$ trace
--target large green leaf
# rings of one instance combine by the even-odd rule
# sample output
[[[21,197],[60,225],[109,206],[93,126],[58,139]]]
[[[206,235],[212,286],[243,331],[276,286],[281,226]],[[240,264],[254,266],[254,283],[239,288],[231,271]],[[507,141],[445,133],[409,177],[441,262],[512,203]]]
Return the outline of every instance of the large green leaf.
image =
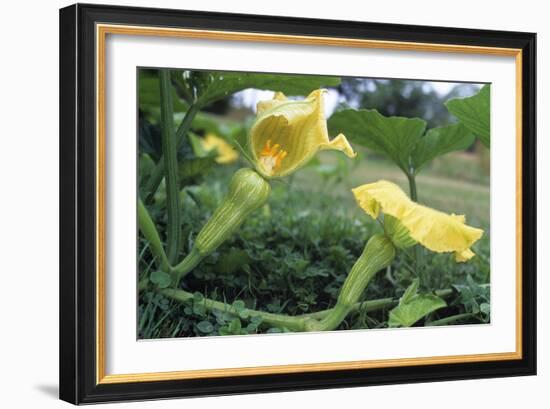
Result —
[[[312,91],[321,87],[336,86],[340,84],[340,78],[335,77],[304,75],[268,74],[240,72],[212,72],[194,72],[190,80],[193,84],[198,98],[201,104],[207,104],[242,90],[249,88],[278,91],[288,95],[306,95]]]
[[[431,129],[419,140],[411,154],[412,162],[416,173],[429,162],[438,156],[454,151],[467,149],[474,142],[475,137],[466,127],[459,123],[448,126],[440,127]]]
[[[363,110],[345,109],[332,115],[328,123],[330,134],[343,133],[353,143],[386,155],[406,173],[410,173],[411,169],[410,157],[417,143],[425,132],[426,122],[420,118],[386,117],[375,110]]]
[[[478,93],[470,97],[462,98],[456,98],[448,100],[445,104],[450,112],[459,119],[459,121],[477,137],[485,146],[490,147],[490,86],[485,84]]]
[[[389,319],[388,323],[389,327],[409,327],[425,316],[434,311],[444,307],[447,305],[445,301],[433,294],[417,294],[418,286],[418,280],[414,280],[412,284],[407,289],[401,298],[398,306],[391,310],[389,314]]]

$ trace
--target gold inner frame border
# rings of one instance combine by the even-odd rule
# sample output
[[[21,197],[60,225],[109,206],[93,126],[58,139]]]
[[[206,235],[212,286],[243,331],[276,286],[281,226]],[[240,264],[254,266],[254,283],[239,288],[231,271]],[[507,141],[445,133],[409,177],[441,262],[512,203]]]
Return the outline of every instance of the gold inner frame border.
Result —
[[[96,384],[106,384],[228,377],[329,371],[426,365],[513,360],[522,359],[522,49],[445,44],[374,40],[363,39],[289,35],[245,32],[105,24],[96,24],[96,59],[95,63],[96,81],[96,281]],[[105,58],[105,44],[107,35],[126,35],[255,42],[364,48],[409,51],[419,51],[508,56],[515,56],[516,74],[516,337],[516,350],[512,352],[391,359],[358,361],[326,362],[310,364],[282,365],[141,373],[119,374],[105,374],[105,367],[105,245]]]

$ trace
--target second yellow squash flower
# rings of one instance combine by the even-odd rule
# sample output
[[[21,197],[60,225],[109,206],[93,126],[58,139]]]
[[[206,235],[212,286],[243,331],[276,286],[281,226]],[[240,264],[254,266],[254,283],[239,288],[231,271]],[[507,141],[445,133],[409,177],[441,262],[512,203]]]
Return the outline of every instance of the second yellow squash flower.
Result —
[[[464,215],[447,214],[413,202],[398,186],[393,183],[384,180],[363,185],[352,190],[358,204],[367,214],[376,219],[380,212],[393,217],[406,228],[411,238],[433,252],[454,252],[456,261],[461,262],[467,261],[475,255],[469,248],[482,237],[483,230],[466,225]]]
[[[235,162],[238,160],[239,156],[238,152],[227,142],[223,139],[213,133],[207,133],[205,137],[201,141],[202,148],[207,151],[215,150],[217,154],[215,161],[220,164],[230,164]]]
[[[281,93],[276,93],[272,100],[262,101],[257,104],[257,118],[249,133],[249,142],[256,170],[265,178],[282,177],[288,175],[306,164],[319,150],[336,150],[341,151],[349,157],[354,158],[356,154],[343,134],[340,134],[333,139],[329,139],[324,109],[324,96],[326,90],[321,89],[312,92],[306,99],[298,101],[288,99]]]

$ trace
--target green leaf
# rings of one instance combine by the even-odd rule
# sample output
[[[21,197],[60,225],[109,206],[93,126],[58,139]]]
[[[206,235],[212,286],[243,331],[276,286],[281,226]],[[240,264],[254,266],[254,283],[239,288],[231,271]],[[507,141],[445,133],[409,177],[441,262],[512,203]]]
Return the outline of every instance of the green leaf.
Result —
[[[390,313],[388,324],[391,327],[409,327],[428,314],[436,310],[446,306],[446,302],[442,299],[432,294],[424,294],[422,295],[418,295],[412,299],[409,303],[401,304],[393,309]]]
[[[467,149],[474,142],[475,137],[466,127],[459,123],[448,126],[440,127],[431,129],[419,140],[411,154],[412,162],[416,173],[429,162],[438,156],[454,151]]]
[[[235,300],[232,305],[236,310],[240,312],[241,311],[245,309],[245,303],[241,300]]]
[[[420,118],[386,117],[375,110],[361,110],[347,109],[334,113],[329,120],[328,125],[330,134],[343,133],[353,144],[357,144],[387,156],[407,174],[411,172],[409,159],[417,143],[425,132],[426,122]]]
[[[413,280],[413,281],[405,291],[403,295],[400,300],[400,303],[406,304],[410,302],[417,294],[419,285],[419,279],[417,278]]]
[[[238,335],[241,333],[242,326],[241,322],[239,318],[236,318],[232,320],[228,327],[229,331],[233,334]]]
[[[249,88],[278,91],[288,95],[307,95],[312,91],[321,87],[336,86],[340,84],[340,78],[334,77],[299,75],[270,74],[239,72],[193,72],[190,80],[193,84],[196,91],[198,91],[198,99],[201,104],[208,104],[242,90]]]
[[[155,284],[160,288],[166,288],[170,286],[171,282],[171,277],[168,273],[161,271],[155,271],[151,273],[150,277],[150,281],[154,284]]]
[[[214,329],[213,325],[208,321],[201,321],[196,325],[200,332],[205,333],[211,333]]]
[[[198,158],[190,158],[186,159],[178,164],[179,179],[181,184],[187,184],[188,181],[193,179],[204,174],[211,169],[215,162],[215,157],[200,157]]]
[[[430,313],[447,305],[445,301],[433,294],[417,294],[418,287],[419,283],[417,278],[407,289],[401,298],[398,306],[390,311],[388,323],[389,327],[409,327]]]
[[[199,303],[203,301],[204,299],[204,297],[202,293],[198,292],[194,292],[193,295],[193,299],[194,303]]]
[[[243,132],[244,128],[242,121],[235,121],[216,114],[203,112],[199,112],[195,117],[191,125],[192,129],[197,132],[206,134],[209,133],[213,133],[224,138],[229,139],[238,133]],[[174,125],[178,126],[185,116],[185,112],[179,112],[174,114]]]
[[[486,147],[490,148],[490,85],[484,85],[478,93],[470,97],[462,98],[456,98],[448,100],[445,104],[447,108],[452,114],[458,118],[461,123],[477,137]]]

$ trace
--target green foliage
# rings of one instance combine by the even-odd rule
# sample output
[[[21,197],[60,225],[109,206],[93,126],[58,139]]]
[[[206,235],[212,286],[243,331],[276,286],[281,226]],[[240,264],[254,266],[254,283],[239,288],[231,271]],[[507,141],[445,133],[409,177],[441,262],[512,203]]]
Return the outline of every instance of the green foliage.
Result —
[[[480,322],[487,323],[490,319],[490,287],[487,285],[483,285],[476,282],[471,275],[467,275],[466,283],[462,284],[457,284],[453,287],[458,291],[460,296],[458,302],[461,308],[461,312],[470,313],[478,318]]]
[[[351,142],[365,147],[379,153],[385,154],[407,174],[410,170],[410,156],[425,130],[426,122],[419,118],[385,117],[376,110],[358,110],[348,109],[334,113],[329,121],[329,131],[334,134],[344,133]]]
[[[453,125],[430,129],[425,134],[426,122],[420,118],[385,117],[376,110],[363,110],[346,109],[333,114],[328,123],[330,133],[344,133],[353,143],[367,148],[373,151],[384,155],[391,160],[407,175],[412,176],[416,174],[429,162],[438,156],[454,151],[468,148],[473,142],[474,138],[463,125]]]
[[[160,116],[160,100],[159,83],[158,70],[151,70],[141,69],[139,72],[138,81],[139,103],[140,109],[150,112],[154,112],[157,116]],[[174,112],[181,112],[186,110],[189,105],[180,99],[174,88],[172,88],[172,98],[174,102]]]
[[[490,148],[490,86],[485,84],[478,93],[470,97],[464,98],[455,98],[448,100],[445,104],[450,112],[459,119],[460,122],[478,138],[486,147]]]
[[[149,155],[144,153],[139,156],[138,171],[139,185],[142,185],[153,170],[155,166],[154,162]]]
[[[250,260],[250,258],[247,252],[241,249],[232,248],[229,252],[221,255],[216,263],[216,267],[219,272],[223,274],[230,274],[241,269],[246,269]]]
[[[205,105],[245,89],[252,88],[267,90],[276,90],[289,95],[305,95],[314,90],[322,87],[339,85],[340,81],[339,77],[331,77],[299,75],[262,74],[242,72],[188,71],[173,72],[173,79],[177,83],[182,95],[186,96],[189,103],[197,101],[200,105]]]
[[[344,99],[345,103],[341,104],[340,108],[357,107],[370,109],[375,108],[385,117],[398,116],[413,118],[423,118],[428,124],[428,128],[443,126],[452,122],[452,117],[443,104],[444,100],[472,93],[476,86],[472,84],[464,84],[456,85],[443,95],[436,90],[433,85],[421,80],[380,79],[362,78],[348,78],[342,78],[342,83],[338,88]]]
[[[334,306],[347,273],[361,253],[368,238],[381,231],[378,224],[363,216],[348,192],[335,198],[323,191],[306,190],[315,178],[304,184],[276,183],[268,205],[254,213],[234,236],[207,258],[184,279],[183,288],[195,294],[194,299],[183,305],[168,300],[169,309],[164,310],[152,303],[140,330],[140,337],[145,338],[228,335],[287,332],[285,328],[271,327],[250,313],[250,309],[293,315],[316,312]],[[401,251],[393,266],[393,282],[380,272],[364,292],[363,299],[397,298],[419,274],[422,293],[454,286],[456,291],[447,301],[448,307],[439,309],[429,316],[434,320],[473,310],[474,302],[480,305],[487,302],[478,294],[468,298],[467,278],[470,274],[475,283],[487,283],[489,241],[486,236],[474,250],[482,256],[469,263],[457,264],[449,254],[424,253],[424,269],[416,271],[407,253]],[[194,237],[217,206],[227,188],[223,181],[228,180],[235,169],[231,167],[214,167],[200,185],[186,187],[183,194],[182,235],[186,240],[179,257],[186,254],[192,246]],[[388,328],[388,309],[369,313],[353,313],[340,325],[339,329]],[[239,309],[239,314],[206,310],[203,305],[205,296]],[[158,201],[149,207],[162,233],[164,229],[162,201]],[[148,249],[144,248],[140,264],[141,274],[147,274],[147,267],[152,261]],[[209,321],[214,329],[208,333],[203,332],[196,326],[202,321]],[[468,323],[481,323],[482,314],[461,321]],[[140,294],[141,311],[145,311],[147,292]],[[311,178],[321,177],[315,170],[311,168]]]
[[[197,179],[206,174],[210,171],[215,164],[215,157],[198,157],[194,158],[190,158],[180,162],[178,165],[178,169],[179,181],[182,187],[183,187],[197,181]]]
[[[160,288],[166,288],[170,286],[171,282],[171,277],[168,273],[161,271],[155,271],[151,273],[149,278],[152,283],[157,285]]]
[[[277,75],[240,72],[227,72],[175,70],[171,70],[173,108],[175,113],[174,118],[174,126],[178,127],[190,105],[207,106],[230,96],[236,92],[249,88],[271,90],[275,89],[288,95],[306,95],[310,92],[321,87],[330,86],[337,86],[340,82],[340,78],[336,77],[311,76],[307,75]],[[141,69],[139,73],[139,88],[140,128],[139,137],[141,152],[150,154],[156,161],[161,155],[160,134],[159,130],[155,125],[160,121],[160,107],[159,80],[157,70],[147,70]],[[204,133],[213,132],[246,153],[246,130],[242,123],[224,119],[212,113],[200,112],[195,117],[191,125],[191,129],[197,132]],[[184,157],[189,149],[189,144],[184,143],[179,149],[180,156]]]
[[[232,144],[235,140],[244,145],[246,142],[247,123],[238,122],[221,116],[216,114],[202,112],[197,114],[191,126],[192,130],[199,134],[203,134],[212,133],[224,139]],[[176,127],[182,120],[185,114],[183,113],[179,113],[174,115]]]
[[[265,90],[276,90],[289,95],[298,95],[303,96],[318,88],[336,86],[340,84],[340,78],[334,77],[303,75],[289,75],[236,72],[194,71],[184,70],[171,70],[171,78],[173,86],[174,112],[185,112],[191,103],[197,103],[202,106],[206,106],[226,98],[237,92],[250,88]],[[139,105],[142,110],[157,116],[159,112],[160,100],[157,69],[140,69],[139,74]],[[201,117],[207,119],[209,114],[202,112]]]
[[[434,311],[446,307],[446,302],[442,299],[433,294],[418,294],[419,279],[415,279],[411,285],[407,289],[399,301],[399,305],[390,311],[388,325],[391,327],[409,327],[411,326],[424,317]]]
[[[453,151],[466,150],[474,141],[475,137],[460,124],[455,124],[451,125],[430,129],[417,143],[411,154],[412,164],[417,174],[424,166],[437,157]]]

